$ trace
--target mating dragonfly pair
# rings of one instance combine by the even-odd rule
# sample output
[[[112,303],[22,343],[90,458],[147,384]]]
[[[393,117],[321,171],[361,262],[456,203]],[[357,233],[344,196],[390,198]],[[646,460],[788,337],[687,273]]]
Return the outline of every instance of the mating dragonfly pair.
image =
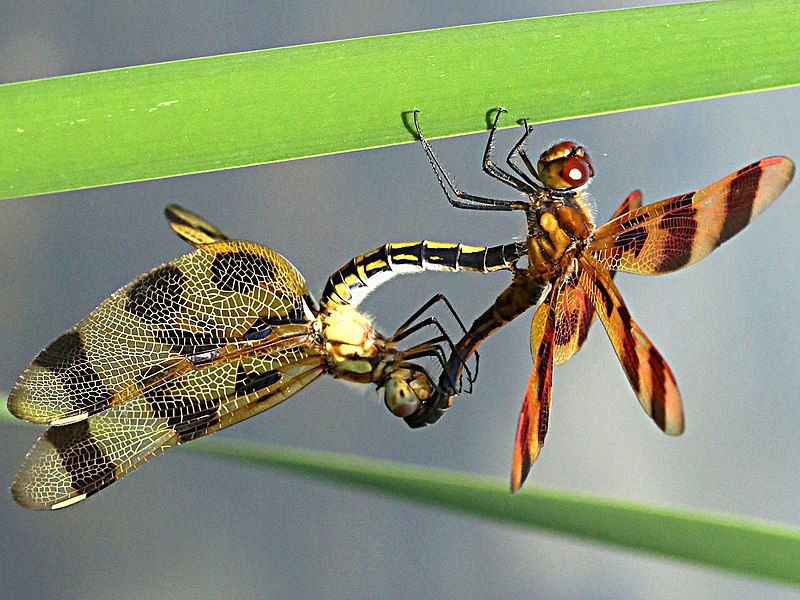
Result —
[[[476,374],[467,365],[483,340],[546,297],[534,314],[531,330],[532,371],[518,422],[510,489],[519,490],[544,441],[548,423],[553,363],[562,364],[579,350],[597,313],[640,403],[661,429],[672,436],[683,432],[683,414],[675,378],[664,360],[631,317],[612,279],[615,271],[651,274],[670,272],[697,261],[743,228],[784,190],[793,177],[794,165],[785,157],[770,157],[748,166],[703,189],[642,207],[640,193],[631,193],[608,223],[596,229],[584,193],[595,170],[584,148],[565,141],[544,152],[535,165],[524,149],[530,126],[505,160],[512,172],[501,169],[492,159],[493,140],[501,110],[497,112],[484,153],[483,171],[525,195],[525,200],[502,200],[465,193],[454,185],[421,133],[415,113],[416,131],[449,202],[458,208],[526,212],[527,241],[486,248],[439,242],[390,243],[355,258],[330,277],[317,305],[300,273],[281,255],[261,245],[227,238],[220,230],[177,205],[165,210],[171,227],[197,250],[147,273],[109,297],[73,329],[59,337],[32,361],[9,396],[8,409],[20,419],[50,425],[28,454],[11,487],[15,501],[30,509],[55,509],[72,505],[104,488],[169,447],[218,431],[277,405],[324,374],[383,389],[387,407],[414,428],[434,423],[451,404],[464,376],[471,387]],[[489,272],[509,270],[513,281],[455,344],[428,310],[441,301],[464,327],[453,308],[440,293],[416,311],[390,338],[379,333],[357,306],[369,292],[395,274],[429,270]],[[438,381],[416,360],[431,356],[442,366]],[[401,342],[431,327],[434,336],[403,349]]]

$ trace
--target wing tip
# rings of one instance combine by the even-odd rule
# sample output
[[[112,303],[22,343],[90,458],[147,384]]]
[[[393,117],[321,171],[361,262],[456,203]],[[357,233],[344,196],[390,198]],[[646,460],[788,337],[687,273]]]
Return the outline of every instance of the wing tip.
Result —
[[[683,412],[679,405],[676,414],[671,415],[667,420],[663,429],[664,433],[671,436],[678,436],[683,434],[685,430],[685,421]]]
[[[517,450],[525,450],[518,447],[515,449],[509,486],[509,490],[512,496],[513,495],[517,494],[523,485],[528,475],[530,468],[530,461],[526,466],[522,455]]]
[[[532,446],[518,437],[515,443],[509,488],[511,494],[514,495],[521,489],[527,478],[533,463],[537,458],[540,447],[536,442]]]
[[[30,510],[44,511],[49,510],[57,510],[71,506],[85,500],[89,495],[85,493],[75,494],[62,499],[48,499],[46,500],[38,499],[28,492],[28,487],[18,479],[15,479],[10,488],[11,495],[15,502],[23,508]]]
[[[15,475],[10,488],[11,496],[18,505],[26,509],[33,510],[46,510],[50,508],[50,505],[34,498],[34,497],[29,491],[30,485],[23,466]]]
[[[767,184],[766,193],[768,200],[765,204],[767,204],[782,194],[792,181],[795,174],[795,163],[787,157],[783,156],[773,156],[761,160],[754,165],[759,167],[762,171],[767,168],[775,168],[777,172],[773,171],[776,177]]]
[[[8,412],[18,419],[32,423],[45,425],[48,424],[54,415],[46,414],[38,414],[29,410],[31,403],[26,401],[27,393],[17,385],[12,390],[8,397],[6,405]]]

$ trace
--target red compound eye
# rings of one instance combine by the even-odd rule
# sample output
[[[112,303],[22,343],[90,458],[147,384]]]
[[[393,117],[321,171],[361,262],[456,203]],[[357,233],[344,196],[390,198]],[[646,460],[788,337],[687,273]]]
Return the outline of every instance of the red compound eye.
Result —
[[[570,156],[565,161],[560,173],[561,177],[565,182],[569,183],[574,187],[578,187],[587,183],[589,179],[593,174],[593,170],[588,162],[583,158],[576,156]]]

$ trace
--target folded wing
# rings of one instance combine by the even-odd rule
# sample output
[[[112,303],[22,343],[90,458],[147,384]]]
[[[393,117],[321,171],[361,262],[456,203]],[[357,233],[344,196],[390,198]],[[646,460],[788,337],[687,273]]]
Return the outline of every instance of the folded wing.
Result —
[[[218,365],[156,387],[102,413],[71,424],[50,427],[34,445],[19,470],[12,485],[12,495],[19,504],[30,509],[58,509],[74,504],[110,485],[154,456],[175,445],[215,432],[275,406],[321,375],[323,371],[322,356],[311,348],[281,352],[267,358],[254,358]]]

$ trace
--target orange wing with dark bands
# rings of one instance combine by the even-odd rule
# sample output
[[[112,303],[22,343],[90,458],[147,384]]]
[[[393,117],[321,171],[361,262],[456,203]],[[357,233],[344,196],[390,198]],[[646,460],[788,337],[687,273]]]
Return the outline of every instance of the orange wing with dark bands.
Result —
[[[778,156],[763,159],[744,168],[705,188],[658,202],[620,216],[598,229],[588,248],[603,268],[645,275],[652,275],[674,271],[702,259],[716,248],[739,232],[781,194],[793,178],[795,165],[787,158]]]
[[[579,283],[593,303],[626,375],[643,408],[663,431],[670,435],[680,435],[684,429],[684,420],[679,391],[672,372],[664,359],[632,318],[617,289],[607,273],[590,257],[582,254],[579,259],[581,268]]]
[[[585,294],[578,284],[579,266],[574,264],[572,273],[564,279],[555,302],[555,350],[554,361],[556,365],[565,364],[574,354],[579,351],[586,339],[595,318],[595,310],[592,302]],[[637,190],[631,193],[615,211],[612,220],[617,217],[640,207],[642,202],[642,193]],[[612,280],[616,272],[611,272]]]
[[[537,308],[532,321],[531,330],[531,351],[533,359],[533,367],[518,421],[512,464],[510,488],[512,493],[516,493],[524,482],[544,442],[547,431],[552,393],[552,377],[555,329],[554,324],[554,312],[552,305],[556,292],[555,286],[548,295],[547,300]]]

